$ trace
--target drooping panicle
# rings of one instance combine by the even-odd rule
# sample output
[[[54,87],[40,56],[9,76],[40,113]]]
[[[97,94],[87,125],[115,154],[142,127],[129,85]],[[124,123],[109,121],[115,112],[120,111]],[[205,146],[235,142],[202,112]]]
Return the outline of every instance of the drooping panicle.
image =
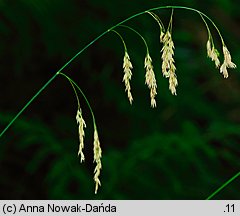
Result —
[[[164,77],[169,78],[169,88],[172,94],[175,95],[176,95],[176,87],[178,84],[176,74],[175,75],[176,68],[174,64],[174,62],[175,62],[173,57],[174,55],[174,45],[170,31],[167,31],[163,38],[163,47],[161,51],[162,53],[162,72]]]
[[[125,85],[125,90],[127,93],[130,104],[132,104],[133,98],[131,92],[131,88],[130,81],[132,76],[132,72],[131,71],[133,68],[132,64],[130,60],[130,58],[127,52],[126,50],[125,53],[123,63],[124,74],[122,82],[123,81]]]
[[[94,171],[95,190],[95,194],[97,193],[99,185],[100,187],[101,185],[101,183],[99,179],[100,174],[102,167],[101,159],[102,155],[102,152],[99,139],[98,134],[96,127],[94,129],[94,161],[96,164]]]
[[[79,127],[78,126],[79,136],[79,143],[80,141],[78,155],[80,155],[80,159],[81,163],[85,160],[85,157],[83,152],[84,146],[84,137],[85,135],[84,128],[86,128],[86,124],[82,116],[82,112],[80,108],[77,111],[76,120]]]
[[[236,65],[232,62],[230,53],[227,48],[225,44],[224,43],[222,50],[223,48],[224,61],[220,68],[220,73],[222,73],[224,77],[224,78],[228,78],[228,75],[227,68],[236,68]]]
[[[215,46],[211,44],[210,39],[207,41],[206,48],[207,46],[207,55],[211,60],[215,62],[216,69],[217,68],[219,68],[220,64],[219,58],[217,57],[219,57],[219,53],[218,50],[214,47]]]
[[[150,90],[151,106],[152,108],[156,107],[156,102],[155,97],[157,94],[157,85],[155,75],[153,69],[152,60],[148,52],[145,58],[145,67],[146,71],[145,78],[145,82]]]
[[[210,59],[215,62],[216,69],[220,67],[220,73],[222,73],[224,77],[224,78],[228,78],[228,73],[227,68],[236,68],[236,65],[232,62],[230,53],[227,48],[225,44],[222,36],[219,30],[213,22],[212,22],[218,32],[222,42],[222,49],[224,57],[224,60],[221,66],[220,65],[219,57],[219,53],[217,49],[215,48],[211,32],[209,27],[207,23],[202,14],[203,13],[199,13],[206,26],[208,33],[209,38],[206,45],[207,49],[207,54]]]
[[[224,60],[226,63],[228,68],[236,68],[236,65],[232,62],[230,53],[227,48],[225,44],[223,47]]]

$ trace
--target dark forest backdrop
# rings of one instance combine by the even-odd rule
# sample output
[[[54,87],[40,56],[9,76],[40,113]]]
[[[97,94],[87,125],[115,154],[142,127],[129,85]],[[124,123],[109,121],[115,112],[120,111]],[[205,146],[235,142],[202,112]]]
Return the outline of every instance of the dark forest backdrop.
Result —
[[[85,144],[86,163],[80,164],[77,156],[78,146],[78,128],[75,119],[77,104],[70,85],[63,77],[58,77],[31,105],[0,140],[0,199],[204,199],[238,171],[240,166],[240,77],[239,73],[240,61],[240,19],[239,2],[231,0],[171,1],[124,0],[120,1],[98,0],[0,0],[0,126],[1,130],[44,83],[79,50],[98,35],[118,22],[135,13],[154,7],[164,5],[181,5],[196,8],[210,16],[218,26],[232,55],[233,61],[239,68],[229,71],[230,77],[225,80],[206,55],[206,43],[208,38],[206,29],[198,14],[184,10],[175,10],[173,25],[173,39],[176,47],[175,56],[179,85],[177,89],[178,96],[172,96],[168,89],[168,81],[162,77],[158,26],[149,15],[143,15],[126,23],[138,30],[147,40],[153,60],[158,86],[157,109],[150,109],[149,92],[144,82],[144,67],[145,48],[140,40],[128,30],[119,29],[126,41],[134,68],[132,81],[133,105],[129,105],[122,81],[122,64],[124,51],[120,40],[115,34],[109,33],[76,59],[64,72],[74,79],[85,92],[95,113],[99,131],[100,140],[103,150],[103,168],[101,178],[102,186],[97,195],[94,195],[93,168],[93,132],[91,116],[85,103],[81,100],[83,113],[87,124]],[[214,198],[219,199],[240,199],[239,187],[240,182],[238,178]],[[171,9],[156,11],[167,26],[170,17]],[[214,36],[218,49],[222,50],[220,40],[214,30]]]

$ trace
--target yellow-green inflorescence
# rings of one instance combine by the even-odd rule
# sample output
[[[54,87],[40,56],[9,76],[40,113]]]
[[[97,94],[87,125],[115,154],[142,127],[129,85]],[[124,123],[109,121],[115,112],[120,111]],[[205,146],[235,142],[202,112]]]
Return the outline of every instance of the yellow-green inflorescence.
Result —
[[[77,111],[76,120],[79,127],[79,143],[80,141],[79,147],[78,154],[80,157],[81,164],[83,161],[84,163],[85,157],[83,152],[84,146],[84,138],[85,134],[84,129],[86,126],[86,124],[82,116],[82,112],[80,108]]]
[[[157,22],[160,28],[160,42],[163,46],[161,50],[162,56],[161,55],[162,63],[162,72],[163,76],[169,79],[169,89],[173,95],[176,95],[176,88],[178,84],[177,77],[175,71],[176,71],[175,62],[174,57],[173,59],[174,53],[174,44],[172,38],[172,24],[173,10],[171,16],[171,17],[167,30],[165,30],[163,23],[159,17],[159,16],[152,12],[148,12]]]
[[[222,51],[223,49],[224,61],[220,68],[220,73],[222,73],[224,77],[225,78],[229,77],[228,76],[227,68],[236,68],[236,65],[232,62],[230,53],[227,48],[225,44],[223,44]]]
[[[145,83],[148,87],[150,90],[151,107],[156,107],[156,102],[155,97],[157,94],[157,85],[155,75],[153,69],[152,60],[149,54],[150,53],[147,53],[145,58],[144,65],[146,70],[145,79]]]
[[[178,86],[178,82],[176,74],[176,70],[174,56],[174,51],[175,47],[172,37],[173,9],[172,11],[171,16],[167,29],[165,30],[163,23],[159,17],[159,16],[152,12],[146,12],[149,14],[156,20],[160,28],[160,33],[159,38],[162,45],[161,54],[162,64],[161,66],[163,77],[168,78],[169,82],[169,90],[173,95],[177,95],[176,87]],[[216,68],[219,68],[224,77],[227,78],[228,76],[227,68],[236,68],[236,65],[232,61],[230,53],[224,42],[222,37],[219,31],[216,26],[215,26],[221,38],[222,42],[222,50],[224,59],[222,64],[220,63],[219,56],[220,55],[214,44],[211,32],[206,21],[203,17],[201,13],[199,13],[207,28],[209,37],[206,46],[207,51],[207,55],[215,64]],[[145,83],[150,91],[150,101],[151,107],[156,107],[157,83],[152,62],[152,59],[149,53],[149,49],[146,41],[141,34],[131,27],[124,25],[119,25],[122,27],[128,28],[140,36],[144,43],[147,51],[145,57],[144,61],[145,75]],[[119,32],[114,29],[110,30],[114,32],[121,38],[124,46],[123,69],[123,77],[122,81],[124,84],[128,99],[131,105],[133,102],[133,98],[131,90],[131,83],[133,66],[130,59],[126,44]],[[101,184],[99,177],[101,173],[102,165],[101,159],[102,157],[102,150],[100,144],[98,133],[93,113],[92,112],[93,117],[94,127],[94,137],[93,148],[94,158],[93,162],[96,164],[94,171],[95,192],[96,194]],[[79,146],[78,155],[80,156],[80,160],[82,163],[85,159],[83,151],[84,147],[84,138],[85,134],[84,129],[87,126],[83,118],[79,103],[79,108],[77,111],[76,120],[77,120],[79,135]],[[73,82],[70,83],[73,85]],[[91,113],[92,111],[90,107]]]
[[[127,94],[130,104],[132,104],[133,99],[131,91],[131,87],[130,82],[132,76],[132,72],[131,70],[133,69],[132,62],[131,64],[130,58],[126,49],[125,52],[123,63],[124,74],[122,82],[123,81],[125,85],[125,90],[127,93]]]
[[[168,30],[165,34],[162,41],[163,45],[163,47],[161,51],[162,53],[162,70],[163,76],[169,79],[169,88],[172,94],[175,95],[176,95],[176,87],[178,84],[178,83],[175,71],[176,71],[176,66],[175,68],[174,62],[175,62],[173,57],[174,53],[174,45],[170,31]]]
[[[99,179],[100,174],[102,167],[101,159],[102,155],[102,152],[99,139],[97,129],[95,125],[94,130],[94,161],[96,164],[94,171],[95,190],[95,194],[97,193],[99,185],[100,187],[101,185],[101,183]]]
[[[144,62],[144,67],[146,71],[145,76],[145,83],[150,90],[151,107],[156,107],[157,84],[151,57],[150,56],[148,46],[145,40],[141,34],[131,27],[121,25],[125,22],[137,16],[144,14],[145,12],[151,15],[157,22],[160,28],[160,33],[159,38],[162,45],[161,53],[162,65],[162,72],[163,76],[169,79],[169,88],[172,94],[176,96],[176,88],[178,83],[174,58],[174,45],[172,37],[173,8],[185,9],[197,12],[201,17],[206,26],[209,36],[206,44],[207,56],[215,63],[216,69],[217,67],[226,79],[229,75],[227,69],[230,68],[236,68],[236,65],[232,61],[231,55],[227,47],[219,30],[213,21],[206,15],[196,9],[180,6],[164,6],[162,7],[154,8],[147,11],[136,14],[128,18],[114,26],[97,37],[88,44],[74,56],[48,80],[45,84],[26,104],[10,122],[0,134],[0,138],[22,113],[43,90],[59,75],[61,75],[68,79],[74,90],[78,103],[78,108],[76,116],[76,120],[78,125],[79,143],[78,155],[80,156],[80,161],[84,163],[85,157],[83,152],[84,148],[84,141],[86,124],[83,117],[78,96],[76,89],[78,89],[84,98],[91,112],[93,119],[94,132],[93,135],[94,140],[93,143],[93,149],[94,157],[93,161],[96,165],[94,171],[95,193],[97,193],[100,185],[101,187],[100,177],[102,166],[101,157],[102,159],[102,151],[94,115],[91,107],[86,97],[78,85],[68,76],[61,72],[67,66],[78,56],[92,44],[108,32],[111,31],[115,32],[121,39],[124,45],[123,70],[124,74],[122,80],[124,83],[130,105],[133,101],[130,82],[132,77],[132,71],[133,67],[124,41],[122,37],[115,29],[117,27],[122,26],[131,30],[141,37],[147,49]],[[215,46],[211,32],[205,18],[214,26],[220,37],[222,44],[223,63],[221,64],[219,58],[220,54]],[[165,30],[163,23],[159,17],[154,13],[149,11],[151,11],[165,8],[172,8],[171,17],[167,29]],[[234,177],[234,178],[238,177],[239,173]]]
[[[209,27],[206,21],[203,17],[201,13],[199,13],[201,17],[204,22],[208,32],[208,40],[206,45],[207,51],[207,55],[211,60],[215,62],[216,69],[220,67],[220,73],[222,73],[224,77],[224,78],[228,78],[229,75],[228,74],[227,68],[236,68],[236,65],[232,62],[231,55],[227,47],[219,30],[216,26],[214,23],[214,25],[221,39],[222,45],[222,51],[224,59],[222,65],[220,62],[219,58],[220,54],[218,50],[216,49],[214,44],[212,35]]]

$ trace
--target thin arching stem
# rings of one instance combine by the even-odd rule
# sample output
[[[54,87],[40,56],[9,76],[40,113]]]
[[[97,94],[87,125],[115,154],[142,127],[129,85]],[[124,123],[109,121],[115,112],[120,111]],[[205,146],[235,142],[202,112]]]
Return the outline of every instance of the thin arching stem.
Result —
[[[126,25],[118,25],[121,27],[127,28],[136,33],[143,41],[145,45],[147,52],[148,53],[149,53],[149,49],[146,41],[142,35],[137,31],[131,27],[130,27]]]
[[[40,94],[52,81],[56,78],[57,74],[53,74],[55,75],[51,77],[38,91],[23,107],[16,115],[8,124],[3,130],[0,134],[0,139],[3,136],[10,127],[17,119],[24,111]]]
[[[166,32],[165,31],[164,25],[162,21],[155,13],[147,11],[146,13],[150,14],[156,21],[158,24],[160,28],[160,31]]]
[[[70,82],[73,87],[76,94],[77,95],[75,88],[76,87],[82,95],[88,106],[92,116],[94,128],[96,128],[95,116],[94,115],[93,111],[89,102],[86,96],[82,90],[76,83],[76,82],[73,81],[70,77],[63,73],[59,72],[59,75],[62,75],[64,77]]]
[[[74,91],[77,101],[78,105],[78,109],[80,109],[80,103],[76,89],[74,86],[74,84],[69,80],[70,83]]]
[[[172,25],[173,15],[174,9],[172,9],[171,15],[168,27],[167,31],[169,31],[172,35]]]
[[[158,7],[152,8],[151,9],[137,13],[118,23],[102,33],[85,46],[85,47],[78,52],[60,68],[37,92],[24,106],[9,123],[3,130],[0,134],[1,138],[9,128],[26,109],[38,96],[60,73],[63,69],[64,69],[74,60],[82,53],[98,40],[108,33],[109,32],[118,26],[121,25],[126,22],[147,12],[149,12],[161,9],[183,9],[192,11],[196,12],[200,14],[209,20],[213,25],[217,31],[221,39],[223,44],[224,44],[224,42],[220,32],[216,25],[211,18],[210,18],[205,14],[200,11],[193,8],[186,7],[182,6],[162,6]]]
[[[120,33],[115,30],[110,30],[113,32],[117,34],[120,38],[124,46],[125,53],[126,51],[127,53],[127,48],[124,40]]]
[[[208,196],[206,200],[210,200],[211,199],[222,190],[229,184],[233,181],[240,176],[240,172],[237,173],[237,174],[232,177],[228,180],[215,191],[209,196]]]
[[[101,34],[89,43],[82,49],[76,54],[67,62],[47,81],[37,92],[23,107],[16,115],[7,125],[0,134],[0,138],[2,137],[11,126],[18,118],[28,107],[46,88],[60,73],[63,69],[64,69],[75,59],[83,52],[89,47],[93,44],[99,39],[109,32],[109,29]]]
[[[211,33],[211,32],[208,25],[206,21],[203,17],[202,14],[199,13],[199,14],[205,25],[207,29],[208,33],[209,39],[214,46],[214,44],[213,39]]]
[[[224,41],[222,36],[218,28],[212,19],[207,16],[207,15],[196,9],[182,6],[161,6],[159,7],[155,7],[143,12],[137,13],[118,23],[105,31],[98,36],[89,43],[83,48],[79,51],[69,60],[54,74],[52,76],[37,92],[23,107],[16,115],[8,124],[3,130],[0,134],[0,138],[3,136],[10,127],[27,108],[47,87],[57,76],[57,75],[61,75],[67,78],[71,83],[75,85],[77,89],[81,92],[87,103],[92,114],[94,125],[95,129],[96,128],[95,119],[92,109],[86,97],[78,85],[70,78],[66,75],[60,72],[64,69],[74,60],[82,53],[98,40],[108,33],[109,32],[119,26],[134,18],[139,16],[145,13],[162,9],[181,9],[188,10],[199,13],[200,14],[211,22],[214,27],[218,33],[220,37],[223,44],[224,46]],[[240,172],[239,172],[225,184],[221,186],[218,190],[214,192],[214,194],[207,198],[210,198],[224,188],[235,179],[239,176],[240,176]]]
[[[166,6],[166,8],[179,9],[183,9],[190,10],[196,12],[200,14],[204,17],[208,19],[212,24],[218,33],[221,40],[224,46],[224,41],[219,29],[218,28],[212,19],[202,12],[196,9],[182,6]]]

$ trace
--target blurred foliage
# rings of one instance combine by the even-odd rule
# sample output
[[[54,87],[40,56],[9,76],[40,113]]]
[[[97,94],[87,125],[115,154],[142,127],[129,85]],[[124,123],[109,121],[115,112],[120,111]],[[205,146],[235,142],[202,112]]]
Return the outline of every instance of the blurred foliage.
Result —
[[[172,96],[168,89],[168,81],[162,78],[158,26],[149,15],[143,15],[126,23],[142,33],[147,40],[153,60],[158,84],[157,109],[150,109],[149,92],[144,83],[143,60],[145,56],[145,48],[141,40],[128,30],[118,28],[126,41],[131,59],[134,65],[132,88],[134,100],[133,106],[129,106],[122,81],[122,69],[123,47],[118,37],[111,32],[92,46],[68,67],[63,71],[78,83],[87,95],[96,115],[100,139],[103,150],[103,169],[101,178],[102,184],[98,194],[94,196],[92,153],[93,133],[90,114],[82,99],[82,108],[87,124],[85,144],[86,164],[80,164],[77,156],[78,144],[77,125],[75,121],[77,106],[71,87],[65,79],[58,78],[43,92],[0,140],[1,198],[6,199],[204,199],[238,171],[240,166],[239,156],[240,130],[239,74],[238,69],[229,71],[231,77],[225,80],[210,60],[206,58],[205,46],[207,38],[207,33],[203,23],[197,14],[183,10],[175,10],[173,30],[173,38],[176,49],[175,56],[179,83],[177,97]],[[16,1],[2,0],[0,6],[0,123],[2,129],[39,88],[69,59],[85,45],[109,27],[133,14],[160,5],[157,1],[134,0],[130,1],[64,0],[20,0]],[[221,0],[201,1],[181,1],[181,5],[193,7],[207,13],[220,28],[235,63],[240,66],[240,51],[239,9],[237,1]],[[237,179],[214,198],[219,199],[239,199],[239,179]],[[161,10],[156,12],[167,26],[171,10]],[[221,51],[221,45],[216,33],[212,28],[217,47]],[[179,2],[162,1],[161,5],[180,5]]]

